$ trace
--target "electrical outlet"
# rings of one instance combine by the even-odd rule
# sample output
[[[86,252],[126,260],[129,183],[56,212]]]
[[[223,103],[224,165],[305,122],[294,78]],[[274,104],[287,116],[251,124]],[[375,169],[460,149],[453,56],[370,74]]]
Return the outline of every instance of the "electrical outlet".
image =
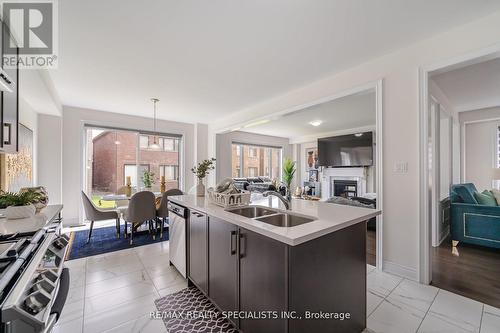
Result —
[[[408,162],[402,161],[397,161],[399,162],[395,162],[393,172],[399,174],[407,174],[408,172]]]

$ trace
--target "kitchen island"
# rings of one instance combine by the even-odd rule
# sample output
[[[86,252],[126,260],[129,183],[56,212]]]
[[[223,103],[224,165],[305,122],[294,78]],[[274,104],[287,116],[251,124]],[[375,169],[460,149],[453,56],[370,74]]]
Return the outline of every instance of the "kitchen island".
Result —
[[[186,229],[186,262],[188,281],[206,294],[219,309],[230,315],[234,324],[244,333],[285,332],[362,332],[366,326],[366,221],[380,214],[380,210],[301,200],[293,200],[289,211],[282,210],[276,198],[259,200],[257,208],[230,211],[210,203],[207,198],[190,195],[168,197],[170,201],[189,210]],[[276,222],[285,220],[284,215],[290,215],[288,220],[298,222],[287,228]]]
[[[60,215],[64,205],[58,204],[54,205],[49,205],[45,207],[39,212],[33,216],[28,218],[10,220],[4,217],[0,218],[0,235],[25,234],[33,233],[43,228],[52,222],[56,220],[62,220]],[[5,212],[5,210],[0,210],[1,211]]]

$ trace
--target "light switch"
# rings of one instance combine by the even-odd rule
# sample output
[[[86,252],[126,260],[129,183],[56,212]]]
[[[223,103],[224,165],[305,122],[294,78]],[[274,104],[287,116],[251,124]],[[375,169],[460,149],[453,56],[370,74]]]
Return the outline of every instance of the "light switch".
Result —
[[[402,161],[397,161],[399,162],[395,162],[394,167],[394,173],[401,174],[407,174],[408,172],[408,162]]]

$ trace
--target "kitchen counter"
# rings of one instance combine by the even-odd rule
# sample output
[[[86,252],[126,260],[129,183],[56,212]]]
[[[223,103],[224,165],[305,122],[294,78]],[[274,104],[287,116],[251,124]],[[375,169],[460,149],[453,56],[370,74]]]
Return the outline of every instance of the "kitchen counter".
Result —
[[[30,218],[9,220],[5,218],[0,218],[0,235],[6,235],[18,233],[26,233],[35,232],[43,228],[47,224],[56,218],[62,210],[63,205],[49,205],[41,210],[41,211]]]
[[[199,211],[208,215],[217,217],[231,223],[292,246],[298,245],[367,220],[380,214],[380,210],[313,201],[292,199],[290,212],[295,214],[314,218],[314,221],[293,227],[279,227],[228,212],[224,208],[210,203],[207,197],[198,197],[189,194],[178,196],[169,196],[169,200],[182,206]],[[280,201],[275,197],[270,197],[253,200],[251,205],[264,206],[284,210]]]

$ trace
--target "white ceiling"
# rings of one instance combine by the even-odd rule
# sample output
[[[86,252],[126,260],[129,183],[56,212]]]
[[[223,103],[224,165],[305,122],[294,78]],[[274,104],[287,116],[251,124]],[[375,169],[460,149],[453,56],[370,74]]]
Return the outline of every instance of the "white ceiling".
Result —
[[[500,0],[471,1],[467,0],[272,0],[233,1],[229,0],[195,1],[153,0],[143,2],[118,0],[59,0],[59,68],[50,72],[62,104],[130,114],[152,116],[150,97],[160,97],[159,118],[195,122],[212,122],[231,113],[271,98],[330,74],[335,73],[500,9]]]
[[[334,132],[370,126],[375,126],[376,118],[376,102],[375,93],[373,90],[345,97],[287,114],[263,124],[241,129],[242,131],[260,134],[277,136],[302,141],[300,138],[314,137],[315,138]],[[312,126],[309,122],[316,120],[322,121],[321,125],[317,126]]]
[[[453,107],[458,112],[467,111],[489,107],[500,106],[500,58],[495,59],[475,64],[464,67],[433,76],[432,78],[449,100]]]

